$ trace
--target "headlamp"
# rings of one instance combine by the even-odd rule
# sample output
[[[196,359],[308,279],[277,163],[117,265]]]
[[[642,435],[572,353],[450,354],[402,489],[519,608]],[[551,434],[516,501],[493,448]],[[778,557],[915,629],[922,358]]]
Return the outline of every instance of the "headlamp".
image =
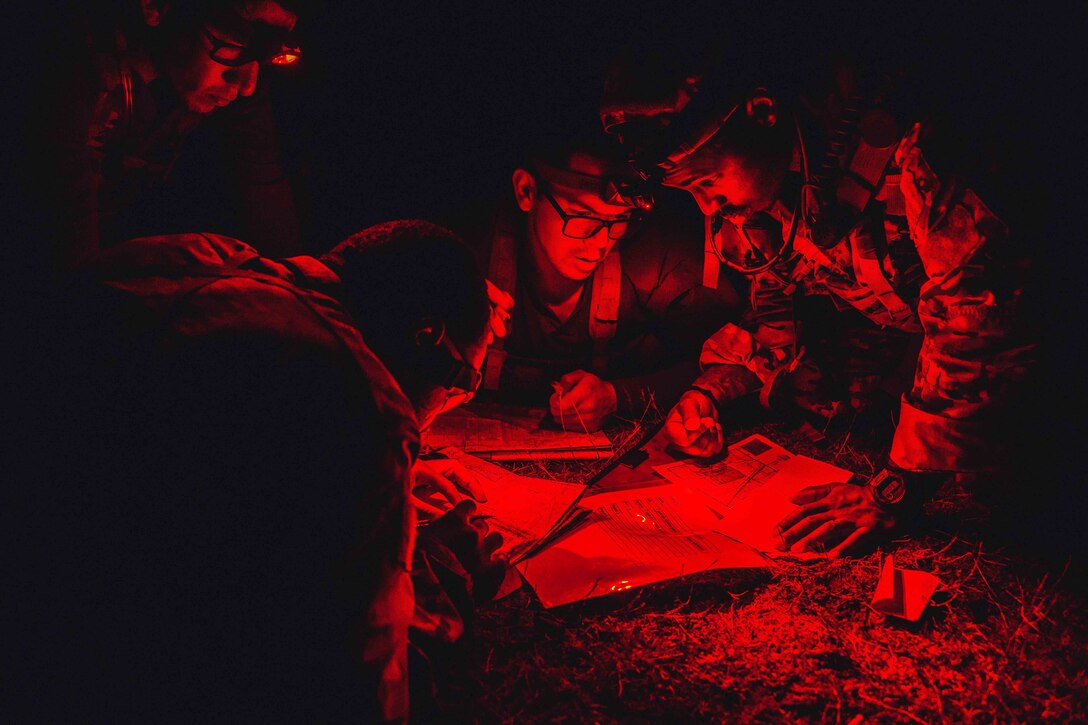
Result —
[[[619,178],[615,176],[595,176],[556,167],[537,161],[532,164],[532,170],[553,187],[563,187],[581,192],[592,193],[608,204],[627,207],[641,211],[650,211],[654,205],[653,184],[648,180],[639,180],[635,178]]]
[[[219,64],[230,67],[239,67],[255,61],[263,64],[281,66],[292,65],[301,58],[301,51],[297,44],[287,33],[275,32],[253,32],[253,39],[244,45],[225,40],[206,28],[202,28],[202,33],[211,45],[209,56]]]

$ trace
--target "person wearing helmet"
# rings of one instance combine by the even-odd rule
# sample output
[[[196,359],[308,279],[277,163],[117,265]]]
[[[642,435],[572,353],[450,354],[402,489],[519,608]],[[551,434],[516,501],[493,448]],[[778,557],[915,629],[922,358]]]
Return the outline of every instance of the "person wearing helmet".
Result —
[[[33,251],[44,275],[62,276],[99,250],[130,237],[164,233],[220,221],[220,200],[205,194],[197,206],[187,206],[172,175],[186,140],[204,124],[211,127],[222,151],[224,189],[230,198],[223,218],[246,237],[260,239],[267,254],[284,255],[301,252],[294,201],[280,162],[279,142],[272,116],[267,80],[270,70],[296,66],[303,52],[292,33],[299,18],[291,0],[191,0],[168,2],[129,0],[113,14],[94,4],[80,10],[86,17],[53,41],[60,47],[36,87],[24,174],[32,186],[37,248]]]
[[[502,401],[548,407],[557,424],[578,431],[598,431],[612,413],[640,416],[652,398],[661,407],[672,404],[697,370],[696,360],[702,339],[713,330],[706,322],[733,318],[740,305],[735,289],[725,282],[716,291],[699,287],[701,256],[698,232],[655,202],[622,162],[619,147],[597,130],[535,153],[512,173],[512,196],[464,237],[480,240],[477,252],[491,282],[515,299],[506,337],[489,350],[483,386],[485,396]]]
[[[902,395],[889,458],[867,486],[817,483],[796,495],[797,511],[779,524],[783,551],[826,551],[833,556],[853,552],[919,511],[938,486],[954,473],[980,471],[1000,464],[994,454],[1000,419],[1029,365],[1033,348],[1016,322],[1023,289],[1016,248],[1006,225],[959,175],[938,175],[923,153],[931,128],[911,120],[895,105],[895,84],[886,76],[872,82],[843,65],[834,76],[838,86],[815,102],[743,77],[732,66],[728,89],[715,74],[694,74],[667,85],[644,67],[653,57],[619,59],[607,80],[601,117],[607,130],[623,142],[642,177],[690,192],[705,217],[705,284],[713,285],[721,269],[736,270],[750,279],[750,307],[740,324],[727,323],[705,342],[700,359],[702,371],[669,414],[665,425],[674,447],[693,456],[713,456],[723,449],[721,410],[732,401],[755,395],[765,406],[825,425],[836,412],[858,415],[878,404],[882,384]],[[891,375],[903,354],[916,357],[913,381],[896,390]]]

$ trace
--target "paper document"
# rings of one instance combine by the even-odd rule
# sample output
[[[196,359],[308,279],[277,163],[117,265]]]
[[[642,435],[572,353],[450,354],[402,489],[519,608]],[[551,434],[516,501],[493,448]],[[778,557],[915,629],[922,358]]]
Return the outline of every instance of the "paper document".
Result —
[[[542,428],[540,422],[546,414],[541,410],[537,416],[525,415],[515,418],[486,417],[467,410],[456,409],[438,417],[423,437],[423,443],[434,448],[454,447],[469,453],[494,460],[520,460],[550,458],[563,458],[579,460],[608,459],[613,453],[612,443],[604,433],[572,432]]]
[[[517,475],[501,467],[459,450],[450,448],[441,450],[443,454],[460,463],[479,476],[488,500],[477,504],[480,515],[491,517],[488,523],[491,529],[502,534],[504,541],[498,552],[507,554],[512,564],[530,553],[574,512],[574,505],[586,489],[583,485]]]
[[[781,541],[775,525],[798,507],[788,499],[807,486],[846,481],[852,476],[851,472],[805,456],[795,455],[761,435],[754,435],[729,447],[726,457],[709,464],[697,459],[688,459],[654,467],[655,471],[670,481],[699,490],[718,504],[723,515],[719,530],[771,556],[786,555],[778,550]],[[805,558],[819,556],[812,553]]]
[[[688,486],[664,485],[652,488],[587,496],[578,505],[588,513],[578,527],[556,536],[550,545],[517,565],[518,570],[532,587],[545,607],[552,607],[711,569],[766,566],[766,560],[749,547],[734,540],[717,530],[722,514],[714,502]]]

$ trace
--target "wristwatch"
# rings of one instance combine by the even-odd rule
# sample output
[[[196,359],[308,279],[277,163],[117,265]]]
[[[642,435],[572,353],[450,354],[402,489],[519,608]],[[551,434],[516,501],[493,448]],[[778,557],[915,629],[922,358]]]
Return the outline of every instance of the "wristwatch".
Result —
[[[885,467],[869,481],[867,485],[877,503],[886,508],[892,508],[903,502],[907,495],[907,485],[903,474]]]
[[[943,483],[951,478],[952,474],[940,471],[913,471],[900,469],[890,464],[869,480],[867,485],[875,501],[885,510],[894,511],[898,515],[916,516],[920,514],[924,503],[934,495]]]

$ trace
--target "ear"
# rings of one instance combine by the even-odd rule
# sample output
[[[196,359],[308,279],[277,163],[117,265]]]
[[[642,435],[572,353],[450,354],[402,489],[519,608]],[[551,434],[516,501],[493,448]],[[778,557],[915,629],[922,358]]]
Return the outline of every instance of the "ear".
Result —
[[[518,206],[522,211],[526,212],[530,211],[533,207],[537,198],[537,191],[535,179],[530,171],[522,168],[518,168],[513,172],[512,179],[514,193],[516,202]]]
[[[146,24],[150,27],[156,27],[160,25],[164,16],[168,9],[165,3],[158,0],[139,0],[142,15]]]
[[[441,342],[445,334],[445,328],[443,323],[433,318],[423,318],[417,324],[415,328],[414,335],[415,345],[420,348],[437,347]]]
[[[768,128],[773,127],[777,121],[777,104],[775,98],[764,88],[760,87],[753,90],[747,99],[745,108],[747,115],[755,124]]]

